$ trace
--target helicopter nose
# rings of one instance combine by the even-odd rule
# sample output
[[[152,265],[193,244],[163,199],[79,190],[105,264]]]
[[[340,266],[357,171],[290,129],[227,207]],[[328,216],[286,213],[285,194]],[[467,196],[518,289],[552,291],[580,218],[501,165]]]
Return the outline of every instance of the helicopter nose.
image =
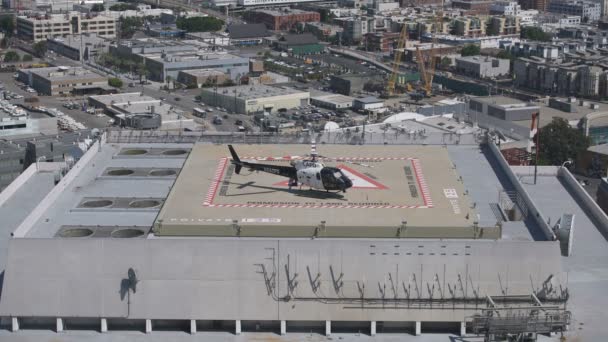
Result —
[[[344,186],[346,189],[348,188],[351,188],[353,184],[351,180],[347,177],[343,177],[342,182],[343,180]]]

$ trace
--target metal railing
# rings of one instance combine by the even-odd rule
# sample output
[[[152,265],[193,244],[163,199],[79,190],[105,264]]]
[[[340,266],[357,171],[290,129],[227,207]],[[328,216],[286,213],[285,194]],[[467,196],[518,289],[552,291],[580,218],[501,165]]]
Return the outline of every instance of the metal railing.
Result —
[[[111,143],[188,143],[205,142],[219,144],[235,143],[250,144],[309,144],[312,139],[311,135],[305,132],[293,133],[249,133],[227,132],[180,132],[123,130],[113,129],[108,131],[107,141]],[[419,131],[415,132],[406,132],[395,130],[383,132],[326,132],[318,133],[314,137],[318,144],[342,144],[361,145],[365,144],[390,145],[477,145],[485,141],[485,135],[477,133],[460,134],[447,132],[437,132],[427,133]]]

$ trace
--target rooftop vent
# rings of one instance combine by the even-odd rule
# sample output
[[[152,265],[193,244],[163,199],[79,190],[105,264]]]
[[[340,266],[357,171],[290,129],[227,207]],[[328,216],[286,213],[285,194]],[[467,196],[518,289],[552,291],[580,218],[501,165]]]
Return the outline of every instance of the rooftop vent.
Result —
[[[112,170],[107,172],[108,175],[113,176],[126,176],[130,175],[134,173],[134,171],[130,169],[115,169],[117,170]]]
[[[143,235],[144,235],[144,231],[139,229],[127,228],[129,229],[119,229],[112,232],[111,235],[112,238],[130,238],[139,237]]]
[[[73,229],[68,229],[64,230],[59,233],[59,236],[67,238],[79,238],[91,236],[93,234],[93,230],[86,228],[71,228]]]

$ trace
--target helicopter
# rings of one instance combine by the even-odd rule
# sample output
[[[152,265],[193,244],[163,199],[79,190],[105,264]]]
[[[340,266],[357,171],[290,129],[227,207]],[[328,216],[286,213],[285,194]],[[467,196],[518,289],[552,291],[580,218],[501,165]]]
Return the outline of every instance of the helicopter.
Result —
[[[290,166],[265,164],[243,161],[238,156],[232,145],[227,145],[232,156],[231,164],[235,165],[235,173],[238,175],[243,167],[247,168],[251,171],[260,171],[288,178],[289,180],[288,184],[290,191],[293,186],[301,186],[306,185],[311,189],[320,190],[344,192],[354,184],[339,168],[326,166],[322,163],[317,161],[317,154],[314,142],[311,147],[310,159],[299,160],[291,161]]]

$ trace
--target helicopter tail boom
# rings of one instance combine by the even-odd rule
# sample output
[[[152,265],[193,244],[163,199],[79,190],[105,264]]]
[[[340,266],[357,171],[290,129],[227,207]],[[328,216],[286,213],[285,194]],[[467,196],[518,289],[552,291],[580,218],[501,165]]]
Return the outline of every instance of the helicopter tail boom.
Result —
[[[232,145],[228,145],[228,147],[233,159],[232,163],[235,164],[235,173],[239,175],[242,168],[242,164],[240,159],[237,154]]]

